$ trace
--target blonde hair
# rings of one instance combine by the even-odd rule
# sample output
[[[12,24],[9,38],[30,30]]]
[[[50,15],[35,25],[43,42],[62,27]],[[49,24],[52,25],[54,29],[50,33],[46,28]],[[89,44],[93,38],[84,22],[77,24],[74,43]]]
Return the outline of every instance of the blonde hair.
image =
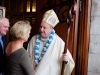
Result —
[[[10,34],[12,35],[14,39],[25,39],[27,37],[27,33],[31,30],[31,27],[29,21],[19,21],[15,23],[10,30]]]

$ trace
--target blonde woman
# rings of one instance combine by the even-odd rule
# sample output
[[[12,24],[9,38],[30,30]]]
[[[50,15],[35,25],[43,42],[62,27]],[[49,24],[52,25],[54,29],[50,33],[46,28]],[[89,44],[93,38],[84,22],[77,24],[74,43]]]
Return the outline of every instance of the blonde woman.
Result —
[[[33,73],[33,69],[31,61],[27,52],[24,48],[23,46],[24,42],[26,42],[28,39],[30,35],[31,27],[29,22],[27,21],[19,21],[15,23],[12,27],[10,31],[11,35],[12,35],[13,41],[11,41],[8,45],[6,49],[7,63],[7,75],[35,75]]]

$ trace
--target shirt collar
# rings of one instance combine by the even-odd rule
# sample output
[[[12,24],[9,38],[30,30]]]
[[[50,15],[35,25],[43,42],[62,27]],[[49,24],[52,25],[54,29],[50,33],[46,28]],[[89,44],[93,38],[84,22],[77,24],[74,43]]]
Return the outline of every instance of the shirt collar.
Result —
[[[1,37],[0,35],[0,41],[1,39],[2,35]]]

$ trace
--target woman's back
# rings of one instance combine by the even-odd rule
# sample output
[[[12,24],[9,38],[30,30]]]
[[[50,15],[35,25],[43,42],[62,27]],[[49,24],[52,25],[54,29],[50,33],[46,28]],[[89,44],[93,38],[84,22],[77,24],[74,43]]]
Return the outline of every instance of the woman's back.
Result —
[[[15,51],[8,56],[7,57],[7,75],[35,75],[33,74],[33,70],[32,66],[31,61],[27,52],[24,48],[19,48],[19,49]]]
[[[34,75],[33,72],[34,69],[33,69],[31,61],[29,56],[27,52],[23,47],[24,41],[25,43],[28,39],[30,34],[31,26],[29,22],[30,21],[19,21],[17,22],[12,26],[10,30],[10,33],[12,37],[13,42],[12,40],[7,46],[6,49],[7,63],[7,75]]]

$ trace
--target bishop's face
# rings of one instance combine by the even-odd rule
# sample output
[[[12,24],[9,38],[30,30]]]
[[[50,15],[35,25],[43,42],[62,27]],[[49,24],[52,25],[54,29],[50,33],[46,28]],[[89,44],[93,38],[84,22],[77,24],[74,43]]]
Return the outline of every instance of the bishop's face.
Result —
[[[40,26],[40,30],[39,31],[42,38],[46,38],[49,37],[50,33],[51,33],[53,28],[47,23],[43,21],[42,21]]]

